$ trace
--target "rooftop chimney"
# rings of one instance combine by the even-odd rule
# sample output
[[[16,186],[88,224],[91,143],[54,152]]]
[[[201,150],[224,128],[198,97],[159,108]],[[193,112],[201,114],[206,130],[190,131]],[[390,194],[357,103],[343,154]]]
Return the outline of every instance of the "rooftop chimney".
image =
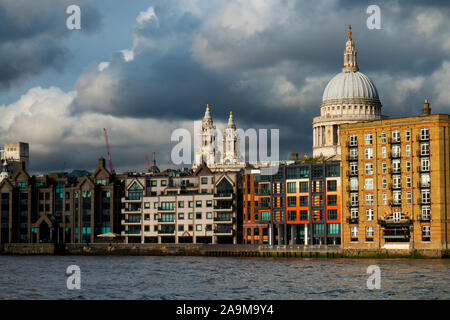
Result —
[[[427,116],[431,114],[431,109],[430,107],[427,99],[425,99],[425,100],[422,111],[422,116]]]

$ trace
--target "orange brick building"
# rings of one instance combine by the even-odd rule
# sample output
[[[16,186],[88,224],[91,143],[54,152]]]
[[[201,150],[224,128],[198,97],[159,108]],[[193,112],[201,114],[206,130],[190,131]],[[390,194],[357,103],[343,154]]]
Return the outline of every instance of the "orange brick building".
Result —
[[[343,213],[342,228],[343,249],[397,249],[420,250],[448,250],[450,228],[449,224],[450,186],[450,154],[449,150],[450,136],[450,116],[446,114],[430,115],[430,108],[426,101],[421,116],[355,123],[341,126],[342,156]]]

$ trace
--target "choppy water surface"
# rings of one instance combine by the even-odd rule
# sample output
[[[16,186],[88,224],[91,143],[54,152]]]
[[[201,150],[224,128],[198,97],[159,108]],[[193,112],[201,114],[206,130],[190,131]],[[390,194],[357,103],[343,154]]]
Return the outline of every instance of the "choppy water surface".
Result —
[[[0,299],[284,299],[450,299],[450,260],[418,260],[400,259],[396,260],[304,259],[234,258],[196,257],[159,257],[47,256],[0,256]],[[66,284],[67,279],[66,270],[69,265],[78,265],[81,270],[81,290],[68,290]],[[381,270],[381,290],[367,290],[366,281],[369,276],[366,272],[368,265],[378,265]]]

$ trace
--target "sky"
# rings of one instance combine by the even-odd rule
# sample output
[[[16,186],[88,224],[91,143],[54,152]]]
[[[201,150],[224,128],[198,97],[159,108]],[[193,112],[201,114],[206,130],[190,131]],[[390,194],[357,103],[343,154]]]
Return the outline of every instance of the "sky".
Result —
[[[169,155],[176,142],[171,141],[171,133],[178,128],[193,129],[193,122],[203,117],[206,104],[210,104],[213,121],[221,128],[225,125],[231,109],[238,129],[279,129],[280,159],[288,159],[291,152],[311,154],[313,117],[318,116],[323,92],[328,81],[341,70],[348,27],[351,23],[360,71],[368,76],[377,87],[383,107],[382,113],[391,117],[419,115],[424,99],[428,99],[433,113],[450,113],[450,1],[391,0],[387,1],[335,0],[302,1],[298,0],[90,0],[0,0],[0,142],[24,141],[30,143],[30,173],[39,173],[75,169],[94,169],[100,156],[107,158],[103,128],[108,130],[112,159],[116,171],[146,170],[145,156],[155,151],[160,168],[174,167]],[[81,30],[69,30],[66,26],[66,8],[74,3],[81,8]],[[381,29],[368,29],[366,22],[370,15],[366,13],[367,7],[374,4],[380,7]]]

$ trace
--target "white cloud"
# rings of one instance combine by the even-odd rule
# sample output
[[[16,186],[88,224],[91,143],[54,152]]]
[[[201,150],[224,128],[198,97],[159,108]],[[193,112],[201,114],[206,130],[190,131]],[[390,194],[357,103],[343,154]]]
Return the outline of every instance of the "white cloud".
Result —
[[[99,62],[98,69],[100,71],[102,71],[109,67],[110,62],[104,61],[100,63]]]
[[[154,19],[157,24],[158,24],[158,18],[156,15],[153,7],[149,7],[146,11],[141,11],[137,17],[136,19],[137,23],[141,26],[143,25],[147,22],[153,19]]]

